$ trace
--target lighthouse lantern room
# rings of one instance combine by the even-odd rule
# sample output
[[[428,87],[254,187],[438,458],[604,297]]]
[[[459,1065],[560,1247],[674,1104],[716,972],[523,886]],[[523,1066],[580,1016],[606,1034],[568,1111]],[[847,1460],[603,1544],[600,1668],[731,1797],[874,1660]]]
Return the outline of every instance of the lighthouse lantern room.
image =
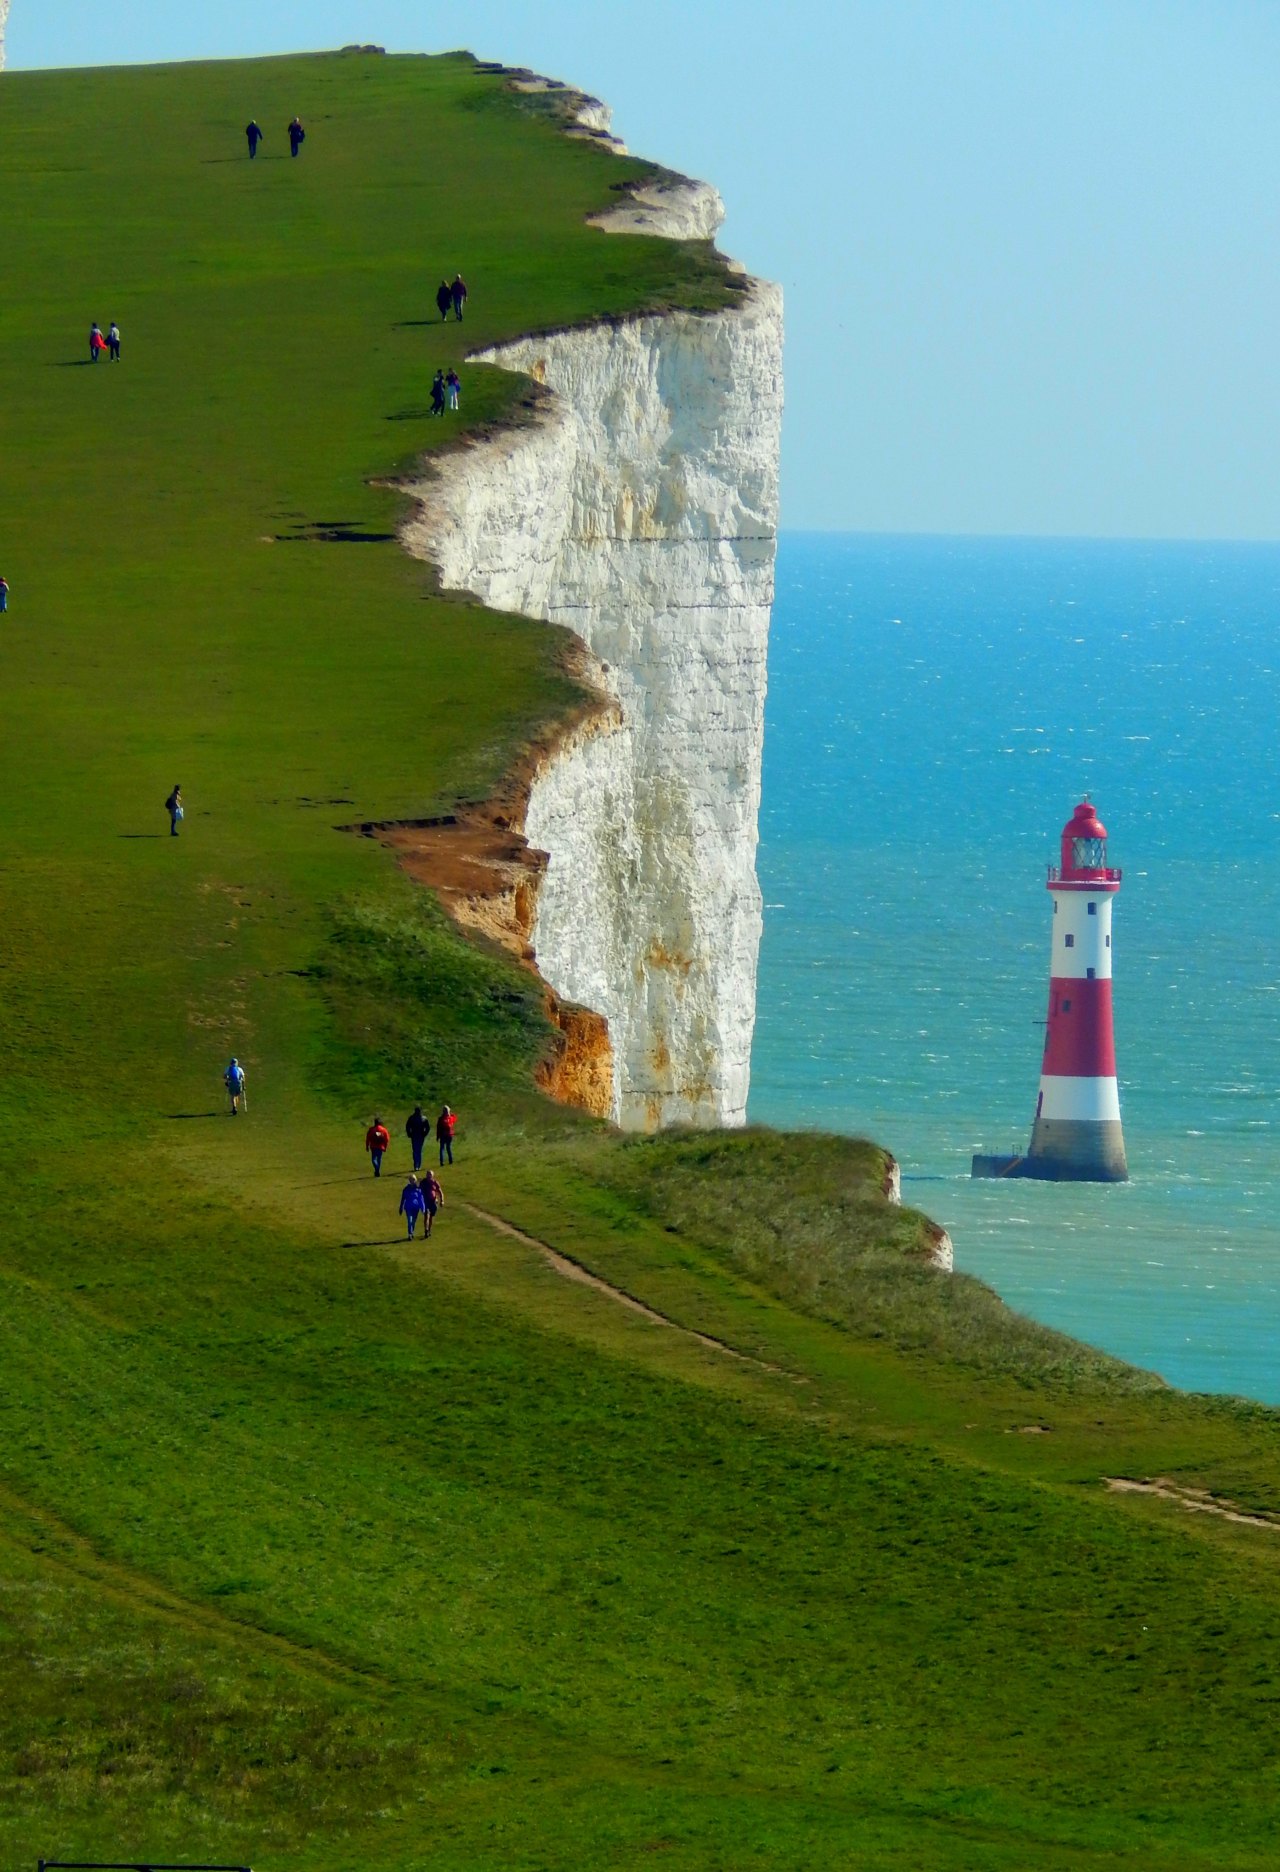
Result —
[[[974,1157],[973,1174],[1056,1180],[1119,1182],[1129,1178],[1119,1109],[1112,1013],[1112,901],[1121,887],[1122,873],[1107,864],[1107,833],[1088,798],[1079,804],[1062,832],[1060,865],[1050,867],[1047,883],[1053,906],[1049,1000],[1041,1078],[1030,1145],[1024,1158]]]

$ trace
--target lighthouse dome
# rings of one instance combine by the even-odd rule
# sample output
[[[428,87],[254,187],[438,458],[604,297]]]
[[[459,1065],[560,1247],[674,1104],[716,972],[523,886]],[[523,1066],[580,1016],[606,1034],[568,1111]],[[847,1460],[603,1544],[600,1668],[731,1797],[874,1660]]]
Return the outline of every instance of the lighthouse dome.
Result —
[[[1108,836],[1106,829],[1099,820],[1094,805],[1086,798],[1076,806],[1071,819],[1063,829],[1063,838],[1085,838],[1105,840]]]
[[[1063,828],[1061,840],[1062,875],[1064,879],[1086,879],[1107,876],[1106,844],[1107,834],[1105,826],[1100,821],[1093,805],[1087,798],[1076,806],[1071,818]]]

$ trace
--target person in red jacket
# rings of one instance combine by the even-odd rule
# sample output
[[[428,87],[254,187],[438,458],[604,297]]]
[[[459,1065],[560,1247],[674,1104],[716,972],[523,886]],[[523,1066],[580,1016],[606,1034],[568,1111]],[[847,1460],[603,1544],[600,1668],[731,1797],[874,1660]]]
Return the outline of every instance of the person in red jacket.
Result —
[[[439,1146],[439,1163],[442,1168],[447,1158],[449,1163],[453,1163],[452,1143],[457,1121],[456,1115],[446,1103],[439,1116],[436,1125],[436,1136]]]
[[[366,1134],[365,1147],[371,1158],[374,1177],[380,1177],[382,1158],[390,1143],[389,1132],[381,1120],[380,1116],[376,1115]]]

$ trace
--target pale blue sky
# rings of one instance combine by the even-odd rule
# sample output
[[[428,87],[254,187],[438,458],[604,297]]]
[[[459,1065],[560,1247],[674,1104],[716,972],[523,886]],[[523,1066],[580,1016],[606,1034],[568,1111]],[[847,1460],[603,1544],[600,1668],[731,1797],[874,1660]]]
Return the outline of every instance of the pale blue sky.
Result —
[[[717,183],[731,207],[724,243],[757,270],[782,280],[789,296],[784,524],[797,528],[1274,537],[1280,532],[1280,162],[1280,5],[1268,0],[806,0],[626,0],[467,0],[217,0],[205,7],[147,0],[11,0],[10,66],[238,55],[373,40],[401,50],[470,49],[565,77],[607,98],[632,148]]]

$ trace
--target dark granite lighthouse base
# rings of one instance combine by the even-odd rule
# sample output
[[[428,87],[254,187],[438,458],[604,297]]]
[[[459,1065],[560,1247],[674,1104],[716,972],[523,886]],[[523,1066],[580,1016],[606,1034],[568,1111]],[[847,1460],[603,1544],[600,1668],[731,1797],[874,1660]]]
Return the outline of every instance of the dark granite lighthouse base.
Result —
[[[970,1172],[973,1178],[1012,1178],[1051,1181],[1119,1183],[1129,1180],[1121,1123],[1117,1120],[1095,1121],[1037,1120],[1026,1156],[974,1155]]]

